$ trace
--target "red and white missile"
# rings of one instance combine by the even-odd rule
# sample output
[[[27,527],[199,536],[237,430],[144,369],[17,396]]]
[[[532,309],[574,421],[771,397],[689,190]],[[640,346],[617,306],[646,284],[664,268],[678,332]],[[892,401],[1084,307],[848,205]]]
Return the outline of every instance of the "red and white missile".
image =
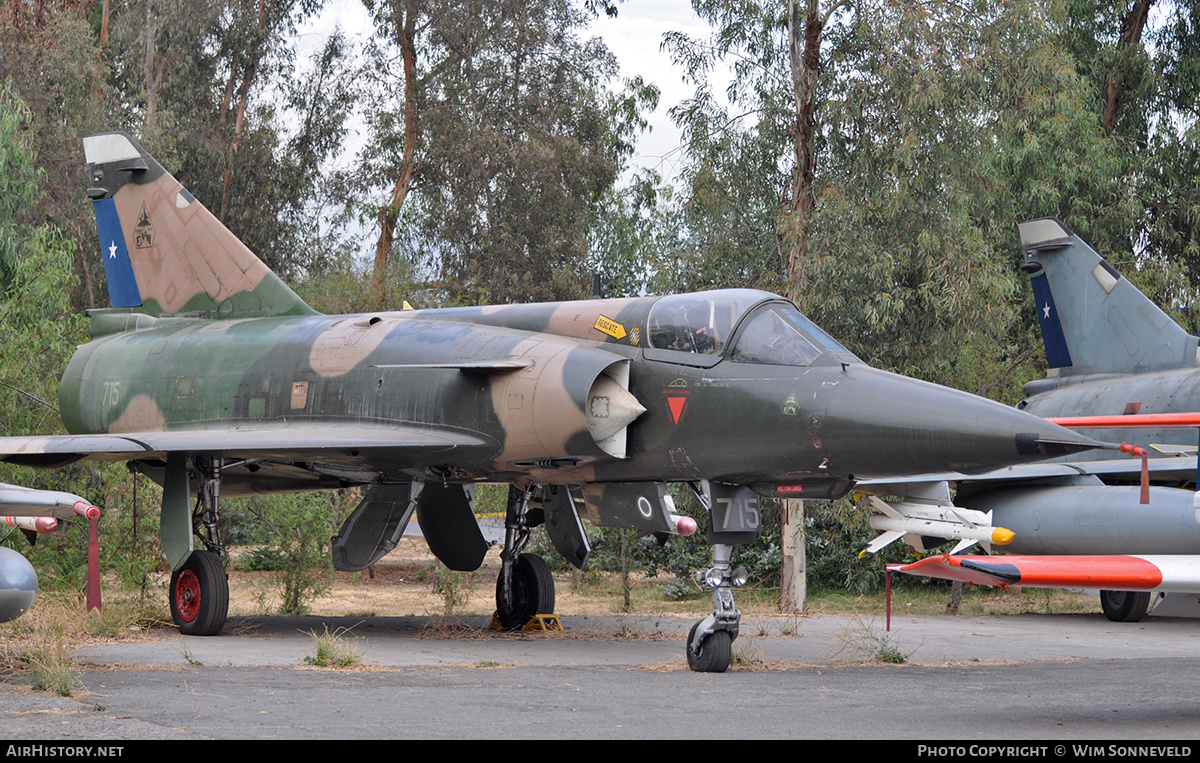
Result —
[[[1050,555],[1040,556],[1018,555],[992,557],[939,555],[927,557],[912,564],[888,565],[888,571],[961,581],[976,584],[1006,587],[1012,585],[1052,588],[1096,588],[1106,590],[1181,592],[1200,592],[1200,555]]]

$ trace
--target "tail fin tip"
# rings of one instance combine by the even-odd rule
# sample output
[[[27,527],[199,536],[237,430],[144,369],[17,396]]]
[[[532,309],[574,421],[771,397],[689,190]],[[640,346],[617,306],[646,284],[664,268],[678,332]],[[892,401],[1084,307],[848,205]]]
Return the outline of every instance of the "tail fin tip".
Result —
[[[1026,259],[1021,269],[1030,275],[1051,376],[1073,376],[1091,374],[1124,374],[1195,366],[1197,361],[1197,340],[1162,311],[1083,240],[1058,219],[1047,217],[1018,224]]]

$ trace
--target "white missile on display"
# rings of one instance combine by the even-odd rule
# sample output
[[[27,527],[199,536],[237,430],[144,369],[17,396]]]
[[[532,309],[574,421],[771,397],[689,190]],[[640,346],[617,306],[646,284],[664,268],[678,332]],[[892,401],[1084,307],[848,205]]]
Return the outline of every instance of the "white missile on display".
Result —
[[[47,533],[52,532],[57,528],[58,520],[52,517],[7,516],[0,516],[0,524],[17,527],[21,529],[39,533]]]
[[[960,541],[950,553],[958,553],[978,543],[990,552],[992,545],[1008,545],[1015,536],[1011,530],[992,525],[992,513],[963,508],[944,503],[931,504],[908,501],[889,502],[872,495],[866,495],[872,511],[870,527],[883,533],[875,538],[859,556],[876,553],[894,541],[904,538],[906,544],[919,553],[926,553],[923,538],[928,537]]]

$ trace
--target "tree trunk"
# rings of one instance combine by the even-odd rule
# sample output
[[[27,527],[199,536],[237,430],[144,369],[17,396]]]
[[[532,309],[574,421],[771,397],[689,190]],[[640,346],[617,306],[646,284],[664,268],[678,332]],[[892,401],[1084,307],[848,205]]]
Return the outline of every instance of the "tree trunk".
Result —
[[[251,92],[256,82],[259,69],[268,47],[268,40],[276,31],[267,27],[267,0],[259,0],[255,29],[256,33],[255,44],[248,52],[249,58],[245,73],[237,90],[239,98],[235,114],[234,130],[229,149],[227,166],[223,181],[222,197],[219,218],[224,223],[236,156],[244,129],[245,114]],[[225,114],[223,109],[221,120],[223,122]]]
[[[152,124],[156,109],[157,93],[157,83],[153,75],[155,64],[156,28],[156,15],[153,1],[148,1],[146,7],[145,34],[145,47],[143,67],[144,84],[146,95],[146,113],[144,124],[147,129]]]
[[[1102,123],[1106,130],[1112,130],[1123,106],[1126,89],[1123,74],[1121,70],[1123,60],[1131,48],[1140,43],[1144,29],[1147,23],[1149,11],[1155,0],[1135,0],[1124,19],[1120,38],[1117,43],[1116,60],[1105,83],[1105,105]]]
[[[793,134],[794,165],[790,193],[782,211],[786,258],[786,297],[797,303],[803,291],[805,269],[808,257],[807,238],[814,210],[816,111],[816,87],[820,61],[820,50],[825,20],[842,2],[836,2],[822,15],[817,0],[804,0],[803,16],[798,0],[789,0],[787,24],[790,69],[795,111]],[[803,531],[803,502],[787,500],[782,503],[783,530],[780,611],[802,613],[806,606],[806,588]]]
[[[795,113],[795,119],[792,131],[794,159],[790,197],[783,210],[786,221],[784,232],[787,243],[786,292],[790,299],[797,301],[801,293],[808,254],[807,239],[814,208],[816,109],[815,94],[824,24],[817,0],[805,0],[803,15],[798,0],[789,0],[788,17],[789,56]]]
[[[807,596],[804,521],[803,500],[785,500],[780,503],[783,528],[781,546],[782,563],[779,611],[786,614],[803,614],[806,609]]]
[[[416,151],[418,136],[418,112],[416,100],[416,51],[415,44],[417,8],[417,0],[405,0],[401,9],[400,0],[396,0],[394,12],[398,15],[396,28],[399,33],[403,61],[405,82],[405,127],[404,150],[400,168],[400,176],[386,204],[379,211],[380,231],[374,260],[373,273],[377,287],[383,284],[387,268],[387,258],[393,244],[395,226],[408,192],[420,169],[416,162]]]

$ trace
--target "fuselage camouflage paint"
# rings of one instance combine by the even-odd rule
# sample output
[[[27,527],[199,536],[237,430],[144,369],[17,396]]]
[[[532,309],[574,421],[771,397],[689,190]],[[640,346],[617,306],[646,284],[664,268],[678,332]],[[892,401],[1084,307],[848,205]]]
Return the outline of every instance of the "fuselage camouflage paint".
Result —
[[[945,471],[975,472],[1094,446],[1094,441],[982,398],[870,368],[810,323],[785,300],[767,292],[739,289],[673,296],[331,316],[317,315],[127,134],[112,133],[85,139],[89,175],[113,309],[91,311],[93,341],[79,349],[61,380],[60,401],[65,426],[78,437],[10,438],[2,445],[7,460],[51,466],[82,457],[133,459],[152,466],[173,453],[241,459],[222,474],[226,494],[414,480],[556,484],[709,480],[751,486],[764,495],[823,497],[845,493],[856,479]]]

